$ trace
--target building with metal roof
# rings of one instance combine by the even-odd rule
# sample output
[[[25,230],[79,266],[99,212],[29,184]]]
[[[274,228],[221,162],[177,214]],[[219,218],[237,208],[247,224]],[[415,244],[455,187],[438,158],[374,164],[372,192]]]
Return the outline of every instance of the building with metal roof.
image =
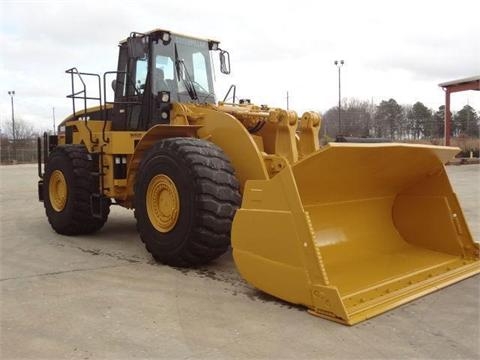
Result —
[[[469,90],[480,91],[480,75],[470,77],[441,83],[439,85],[445,92],[445,113],[444,142],[446,146],[450,146],[451,126],[450,98],[450,93],[465,91]]]

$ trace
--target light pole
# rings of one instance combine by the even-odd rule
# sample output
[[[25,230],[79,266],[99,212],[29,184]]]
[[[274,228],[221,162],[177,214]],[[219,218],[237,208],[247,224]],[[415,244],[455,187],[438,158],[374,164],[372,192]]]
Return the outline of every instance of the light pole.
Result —
[[[13,98],[15,94],[15,92],[13,89],[12,91],[8,91],[8,95],[10,95],[11,99],[11,103],[12,121],[12,128],[13,134],[12,132],[13,144],[13,159],[16,160],[16,138],[15,129],[14,110],[14,105]]]
[[[55,116],[55,107],[53,107],[52,109],[53,115],[52,113],[53,117],[53,135],[56,135]]]
[[[335,60],[333,65],[337,66],[338,70],[338,97],[338,132],[337,136],[342,135],[341,116],[341,68],[344,64],[344,60]]]

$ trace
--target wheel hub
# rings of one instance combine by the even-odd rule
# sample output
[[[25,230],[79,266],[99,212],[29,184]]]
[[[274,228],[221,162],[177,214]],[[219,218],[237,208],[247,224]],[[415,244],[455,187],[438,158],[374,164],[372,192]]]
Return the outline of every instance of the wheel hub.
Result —
[[[164,174],[160,174],[153,177],[150,182],[147,189],[146,198],[147,211],[150,222],[159,232],[166,233],[173,229],[177,222],[180,210],[180,202],[177,189],[171,178]]]
[[[49,197],[52,207],[55,211],[60,212],[64,210],[67,200],[68,193],[67,184],[65,178],[63,174],[60,170],[56,170],[51,173],[49,184]]]

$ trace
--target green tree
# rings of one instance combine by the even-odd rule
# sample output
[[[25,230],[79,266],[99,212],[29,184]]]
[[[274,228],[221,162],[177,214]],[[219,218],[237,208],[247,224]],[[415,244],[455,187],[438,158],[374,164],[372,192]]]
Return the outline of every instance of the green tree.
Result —
[[[380,137],[389,137],[393,139],[400,135],[400,130],[402,127],[402,123],[404,119],[404,115],[402,107],[392,98],[387,101],[383,101],[377,106],[374,119],[374,130],[375,136]]]
[[[432,136],[438,138],[440,138],[444,137],[445,119],[445,106],[443,105],[438,108],[438,109],[433,115],[432,121],[433,127],[432,132],[433,130]]]
[[[409,139],[413,138],[413,135],[414,121],[412,117],[412,110],[413,106],[410,104],[406,104],[402,105],[403,114],[405,114],[405,119],[401,122],[399,131],[401,140],[402,139]]]
[[[432,123],[432,115],[431,110],[427,108],[424,104],[420,102],[416,102],[412,107],[407,117],[410,119],[409,124],[410,129],[414,139],[419,139],[425,137],[432,137],[433,130]]]
[[[453,118],[454,134],[458,136],[461,135],[465,135],[475,137],[479,137],[479,118],[475,110],[469,105],[465,105],[462,109],[455,114]]]

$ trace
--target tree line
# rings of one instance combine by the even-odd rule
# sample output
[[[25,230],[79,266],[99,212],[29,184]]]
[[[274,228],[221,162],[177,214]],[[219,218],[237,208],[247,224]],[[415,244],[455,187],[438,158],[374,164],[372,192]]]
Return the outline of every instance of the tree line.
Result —
[[[348,99],[343,101],[341,109],[341,130],[339,130],[338,111],[338,106],[330,108],[322,116],[323,120],[319,135],[326,141],[333,139],[338,135],[357,137],[373,137],[404,141],[410,141],[425,140],[430,141],[444,137],[444,122],[445,106],[440,106],[436,111],[428,108],[421,101],[411,105],[400,105],[393,99],[385,100],[376,106],[372,102],[356,99]],[[36,157],[36,138],[41,134],[31,124],[19,118],[15,122],[15,146],[13,146],[13,127],[11,121],[3,122],[0,127],[0,161],[5,164],[12,161],[34,161]],[[452,114],[452,137],[474,140],[475,144],[471,145],[457,144],[463,149],[474,149],[477,155],[479,147],[478,143],[480,124],[480,115],[470,105],[465,105],[462,109]]]
[[[343,101],[341,108],[341,129],[339,129],[338,112],[338,106],[331,108],[324,113],[322,127],[320,131],[322,137],[329,138],[334,138],[339,135],[358,137],[375,137],[409,141],[414,140],[442,138],[444,134],[445,106],[440,106],[437,111],[426,107],[421,101],[411,105],[399,105],[395,99],[383,100],[378,106],[370,102],[357,99],[348,99]],[[480,116],[470,105],[465,105],[461,110],[452,114],[452,136],[457,138],[461,136],[479,138]]]

